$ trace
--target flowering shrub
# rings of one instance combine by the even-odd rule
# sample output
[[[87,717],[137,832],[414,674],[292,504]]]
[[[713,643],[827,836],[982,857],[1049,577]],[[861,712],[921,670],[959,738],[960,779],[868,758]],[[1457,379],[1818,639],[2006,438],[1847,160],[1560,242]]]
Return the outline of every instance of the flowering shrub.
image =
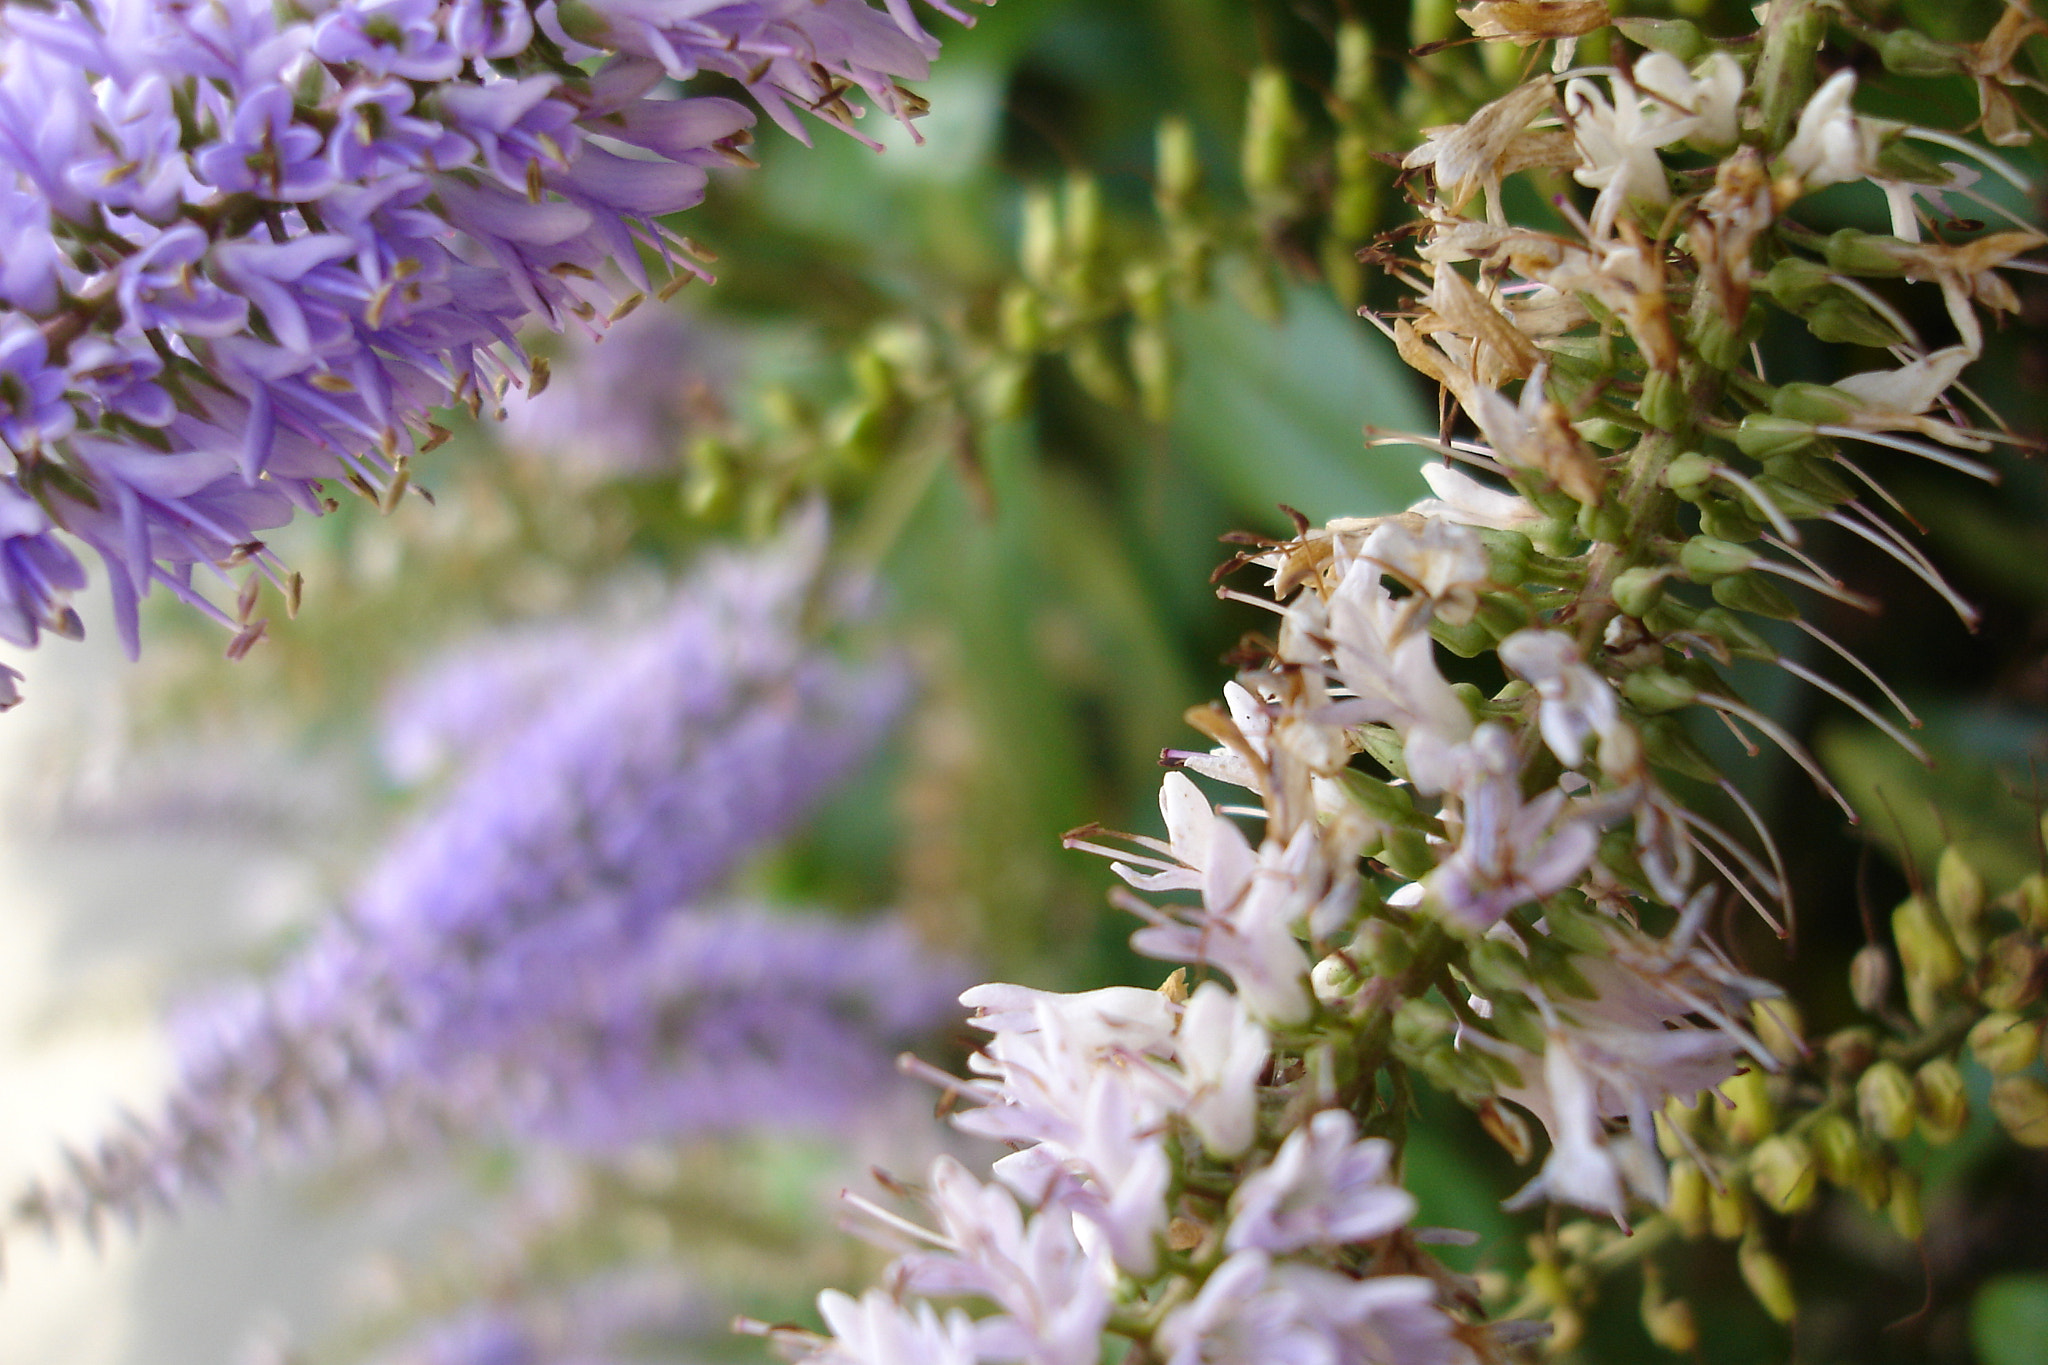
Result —
[[[849,1213],[892,1257],[877,1289],[823,1292],[809,1325],[742,1320],[794,1361],[1453,1365],[1609,1350],[1591,1310],[1618,1273],[1641,1277],[1641,1330],[1668,1352],[1716,1350],[1688,1275],[1721,1243],[1758,1316],[1793,1323],[1805,1293],[1787,1219],[1859,1205],[1926,1250],[1928,1148],[2047,1147],[2048,872],[1953,841],[1881,928],[1871,911],[1847,983],[1861,1022],[1823,1030],[1740,948],[1737,915],[1789,939],[1800,860],[1718,742],[1780,762],[1852,824],[1873,804],[1770,695],[1790,681],[1925,763],[1920,717],[1838,624],[1884,604],[1867,566],[1883,560],[1973,631],[1987,618],[1917,541],[1912,467],[1987,483],[2025,438],[1979,397],[1983,362],[2047,239],[2018,211],[2044,25],[2017,2],[1971,39],[1900,9],[1775,0],[1740,32],[1578,0],[1413,4],[1403,79],[1349,5],[1329,17],[1321,110],[1306,112],[1272,33],[1247,84],[1239,210],[1205,192],[1202,133],[1177,112],[1159,122],[1150,221],[1140,226],[1054,135],[1067,183],[1018,196],[1019,267],[848,264],[805,258],[781,228],[804,309],[857,297],[857,337],[821,329],[853,392],[817,406],[782,388],[736,414],[668,370],[703,335],[665,314],[588,362],[579,402],[526,409],[521,438],[586,466],[540,496],[673,537],[672,519],[763,521],[820,488],[852,505],[851,559],[927,553],[925,587],[995,582],[933,643],[903,806],[926,820],[896,872],[927,895],[917,923],[950,935],[997,899],[957,870],[1002,799],[1133,716],[1015,708],[976,730],[956,678],[1048,663],[1126,703],[1171,662],[1132,586],[1176,555],[1117,543],[1216,509],[1138,460],[1092,472],[1146,487],[1129,525],[1101,523],[1072,466],[1145,421],[1177,437],[1215,411],[1202,344],[1300,300],[1285,273],[1317,276],[1439,403],[1436,431],[1374,429],[1370,444],[1427,449],[1427,494],[1235,540],[1221,595],[1258,616],[1220,701],[1186,713],[1204,746],[1164,752],[1156,832],[1072,829],[1065,847],[1108,857],[1137,955],[1173,968],[1158,989],[980,984],[962,994],[978,1046],[950,1069],[913,1059],[962,1142]],[[55,527],[102,553],[127,633],[152,581],[194,601],[193,564],[282,572],[256,535],[345,481],[390,507],[452,402],[480,415],[549,377],[515,335],[528,322],[595,332],[700,270],[707,256],[665,218],[702,196],[708,166],[742,163],[748,106],[671,84],[710,72],[801,137],[803,110],[852,132],[854,93],[907,121],[934,45],[903,3],[373,3],[279,10],[138,3],[9,10],[0,88],[17,221],[5,260],[1,634],[74,633],[82,571]],[[408,779],[454,770],[447,800],[397,839],[332,925],[263,989],[202,1019],[165,1110],[27,1194],[20,1219],[86,1227],[221,1178],[266,1143],[470,1125],[606,1161],[708,1131],[844,1121],[867,1101],[884,1047],[929,1044],[949,972],[905,933],[705,901],[742,853],[789,831],[905,704],[903,673],[825,654],[810,631],[840,576],[815,527],[770,552],[714,563],[646,633],[623,642],[582,620],[525,629],[421,677],[394,702],[385,749]],[[1461,1108],[1524,1174],[1486,1199],[1525,1217],[1524,1263],[1494,1235],[1467,1274],[1418,1174]],[[460,1310],[414,1343],[427,1360],[611,1352],[612,1316],[536,1300]],[[1239,477],[1275,480],[1314,357],[1292,348],[1250,380]],[[1052,572],[1017,574],[1015,504],[1037,499],[1046,568],[1082,584],[1101,616],[1066,610]],[[990,877],[1026,899],[1043,885],[999,847]],[[230,616],[240,653],[263,631],[253,587]],[[979,760],[998,773],[972,800],[947,782]]]

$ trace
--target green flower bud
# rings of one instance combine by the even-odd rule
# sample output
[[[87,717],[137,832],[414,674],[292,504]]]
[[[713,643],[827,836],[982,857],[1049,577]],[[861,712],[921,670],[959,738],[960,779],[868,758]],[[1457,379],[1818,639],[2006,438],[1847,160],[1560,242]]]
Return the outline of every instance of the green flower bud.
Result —
[[[1460,623],[1454,623],[1438,618],[1430,623],[1431,636],[1460,658],[1473,658],[1492,651],[1497,645],[1498,637],[1476,618]]]
[[[1018,421],[1029,411],[1033,391],[1031,362],[1020,358],[1002,358],[989,365],[977,390],[977,398],[982,411],[996,421]]]
[[[1820,1172],[1830,1182],[1846,1188],[1854,1185],[1867,1156],[1855,1124],[1842,1114],[1830,1112],[1819,1115],[1806,1132]]]
[[[1487,551],[1489,579],[1502,588],[1519,587],[1527,581],[1534,561],[1535,551],[1528,537],[1517,532],[1489,529],[1484,529],[1477,532]]]
[[[1618,450],[1633,443],[1641,434],[1634,429],[1621,423],[1603,417],[1594,417],[1581,420],[1573,424],[1581,436],[1591,444],[1610,450]]]
[[[1812,446],[1816,440],[1811,423],[1778,416],[1753,413],[1743,418],[1736,431],[1734,440],[1739,450],[1751,458],[1761,460],[1784,454],[1802,451]]]
[[[1864,302],[1852,296],[1843,295],[1822,300],[1803,316],[1809,330],[1818,340],[1831,343],[1883,348],[1898,344],[1904,339],[1893,325]]]
[[[1068,177],[1065,188],[1061,228],[1066,250],[1078,261],[1090,261],[1102,252],[1105,242],[1105,223],[1100,185],[1093,176],[1077,172]]]
[[[1763,531],[1761,523],[1747,514],[1743,507],[1725,498],[1715,497],[1701,503],[1700,531],[1703,535],[1732,543],[1744,543],[1757,539]]]
[[[1687,19],[1635,17],[1618,17],[1613,24],[1630,42],[1652,50],[1665,52],[1689,65],[1705,51],[1706,39],[1697,25]]]
[[[1880,1060],[1868,1068],[1857,1082],[1856,1095],[1859,1118],[1867,1131],[1887,1141],[1901,1141],[1912,1133],[1916,1116],[1914,1087],[1911,1079],[1895,1062]]]
[[[1662,480],[1665,486],[1680,496],[1689,500],[1712,482],[1719,468],[1714,460],[1698,452],[1685,452],[1673,458],[1663,469]]]
[[[1892,924],[1895,939],[1908,982],[1930,992],[1952,985],[1964,975],[1966,965],[1945,922],[1938,922],[1924,897],[1916,894],[1907,898],[1893,913]]]
[[[1410,47],[1423,47],[1449,39],[1459,32],[1460,26],[1456,11],[1456,0],[1417,0],[1410,8]]]
[[[1801,615],[1798,606],[1784,591],[1771,582],[1754,575],[1740,575],[1712,581],[1710,591],[1717,602],[1734,610],[1778,620],[1798,620]]]
[[[1069,344],[1066,355],[1069,370],[1083,390],[1109,407],[1128,407],[1133,399],[1131,380],[1113,353],[1106,334],[1098,329],[1091,329],[1076,336]]]
[[[1625,510],[1616,503],[1609,501],[1581,505],[1576,518],[1577,527],[1588,541],[1617,545],[1628,536],[1628,520]]]
[[[2012,1013],[1996,1012],[1981,1018],[1969,1031],[1968,1044],[1974,1058],[1994,1076],[2001,1077],[2015,1074],[2030,1067],[2042,1044],[2042,1029],[2038,1021],[2024,1019]]]
[[[1736,654],[1776,661],[1777,653],[1759,633],[1727,607],[1717,605],[1697,613],[1693,627],[1697,632],[1718,637],[1728,649]]]
[[[1852,996],[1860,1009],[1869,1014],[1881,1014],[1891,989],[1893,977],[1891,958],[1885,949],[1871,943],[1855,953],[1850,966],[1850,981]]]
[[[1691,314],[1688,320],[1688,340],[1703,362],[1714,369],[1727,370],[1738,368],[1746,358],[1749,342],[1743,323],[1747,319],[1733,319],[1717,310]]]
[[[1756,556],[1744,546],[1708,536],[1697,536],[1686,542],[1679,554],[1679,565],[1694,582],[1711,583],[1720,578],[1745,572],[1756,562]]]
[[[1041,289],[1050,289],[1057,284],[1063,254],[1062,237],[1058,202],[1052,191],[1042,186],[1035,186],[1026,191],[1021,210],[1020,259],[1024,278]]]
[[[1182,214],[1199,191],[1202,179],[1202,165],[1193,129],[1184,118],[1170,116],[1161,120],[1156,134],[1155,171],[1155,198],[1163,218],[1172,219]]]
[[[1894,238],[1867,233],[1853,228],[1844,228],[1831,234],[1824,248],[1829,268],[1841,275],[1895,277],[1903,274],[1904,264],[1899,254],[1904,245]]]
[[[1752,1220],[1747,1193],[1739,1183],[1731,1178],[1725,1178],[1719,1188],[1709,1184],[1708,1195],[1708,1229],[1715,1238],[1726,1241],[1741,1237],[1751,1225]]]
[[[604,47],[609,45],[610,27],[603,12],[585,0],[563,0],[557,5],[556,18],[567,36],[591,47]]]
[[[1423,834],[1413,829],[1398,828],[1389,830],[1381,860],[1399,876],[1412,880],[1418,880],[1435,868],[1435,859]]]
[[[1924,1064],[1914,1076],[1921,1134],[1931,1145],[1944,1146],[1959,1136],[1968,1122],[1968,1101],[1964,1078],[1955,1063],[1945,1058],[1936,1058]]]
[[[1710,1225],[1709,1207],[1711,1190],[1707,1175],[1689,1160],[1675,1162],[1669,1172],[1667,1201],[1665,1210],[1687,1239],[1697,1239],[1705,1235]]]
[[[2033,935],[2023,930],[2007,934],[1992,944],[1984,960],[1978,983],[1979,1000],[1992,1010],[2017,1011],[2030,1005],[2041,996],[2044,981],[2048,981],[2048,949]]]
[[[1730,1102],[1725,1106],[1718,1106],[1713,1110],[1717,1125],[1730,1142],[1743,1147],[1755,1146],[1775,1130],[1777,1116],[1765,1075],[1753,1067],[1730,1078],[1720,1086],[1721,1093]]]
[[[1375,976],[1391,976],[1407,969],[1415,960],[1414,936],[1385,919],[1369,919],[1361,926],[1354,937],[1349,952],[1362,969]]]
[[[1622,686],[1623,696],[1634,706],[1652,716],[1695,703],[1699,690],[1681,677],[1662,669],[1642,669],[1628,675]]]
[[[2048,934],[2048,876],[2036,871],[2022,879],[2003,901],[2015,914],[2023,926],[2037,935]]]
[[[1379,219],[1382,196],[1383,172],[1375,156],[1373,139],[1364,131],[1348,130],[1338,134],[1333,152],[1335,180],[1331,193],[1329,212],[1330,229],[1335,245],[1348,254],[1370,236]]]
[[[1689,422],[1691,415],[1691,401],[1678,374],[1660,370],[1652,370],[1646,375],[1636,411],[1651,426],[1663,431],[1677,431]]]
[[[1790,1323],[1796,1313],[1796,1302],[1790,1277],[1782,1261],[1770,1252],[1759,1233],[1753,1231],[1744,1237],[1738,1248],[1738,1265],[1743,1279],[1756,1299],[1773,1319],[1781,1323]]]
[[[1038,291],[1024,282],[1013,282],[1004,291],[998,307],[1000,332],[1005,347],[1016,354],[1030,355],[1042,349],[1048,344],[1049,334]]]
[[[1982,938],[1979,928],[1986,903],[1985,885],[1982,877],[1954,845],[1950,845],[1941,853],[1936,872],[1936,903],[1966,952],[1973,956],[1981,951]]]
[[[1612,587],[1612,596],[1617,606],[1628,616],[1640,619],[1648,614],[1663,596],[1664,583],[1670,572],[1668,568],[1639,566],[1624,571],[1616,577]]]
[[[1819,1171],[1813,1152],[1797,1137],[1779,1133],[1769,1138],[1757,1146],[1751,1157],[1749,1168],[1752,1186],[1759,1198],[1776,1213],[1787,1215],[1798,1213],[1811,1205],[1818,1189]]]
[[[1919,1179],[1915,1173],[1902,1167],[1891,1172],[1889,1195],[1886,1204],[1886,1214],[1894,1229],[1902,1238],[1917,1243],[1925,1236],[1925,1221],[1921,1203]]]
[[[1286,212],[1295,197],[1292,181],[1293,161],[1304,127],[1285,72],[1277,66],[1261,66],[1251,76],[1241,159],[1241,173],[1248,195],[1266,212]]]
[[[1664,1299],[1658,1291],[1653,1279],[1646,1273],[1640,1312],[1645,1330],[1654,1343],[1666,1350],[1681,1355],[1691,1355],[1696,1352],[1699,1342],[1698,1326],[1689,1304],[1685,1299]]]
[[[1909,26],[1886,33],[1879,46],[1880,59],[1887,70],[1895,74],[1913,77],[1935,77],[1963,73],[1969,68],[1969,54],[1962,49],[1936,42]]]
[[[1771,397],[1771,410],[1774,415],[1814,425],[1839,425],[1853,418],[1860,407],[1850,396],[1828,386],[1811,383],[1796,382],[1781,386]]]
[[[1806,1058],[1803,1021],[1796,1005],[1790,999],[1782,998],[1754,1001],[1750,1008],[1750,1024],[1757,1038],[1773,1056],[1786,1065],[1796,1065]]]
[[[2048,1148],[2048,1087],[2032,1076],[2015,1075],[2002,1077],[1993,1084],[1990,1094],[1991,1107],[1999,1122],[2016,1142],[2031,1148]]]
[[[1791,256],[1777,261],[1759,283],[1762,290],[1788,311],[1803,314],[1822,300],[1840,290],[1831,278],[1832,271],[1821,264],[1803,257]]]
[[[1372,63],[1374,35],[1367,25],[1355,18],[1347,18],[1338,25],[1336,37],[1336,70],[1331,92],[1337,101],[1354,108],[1374,103],[1377,95]]]
[[[1395,1014],[1392,1031],[1395,1043],[1408,1052],[1415,1053],[1426,1051],[1440,1043],[1449,1043],[1457,1027],[1457,1020],[1446,1007],[1421,999],[1410,999],[1402,1004]]]
[[[1172,415],[1175,384],[1175,369],[1171,344],[1164,326],[1156,322],[1145,322],[1133,327],[1127,341],[1127,359],[1138,388],[1141,413],[1153,423],[1165,423]]]

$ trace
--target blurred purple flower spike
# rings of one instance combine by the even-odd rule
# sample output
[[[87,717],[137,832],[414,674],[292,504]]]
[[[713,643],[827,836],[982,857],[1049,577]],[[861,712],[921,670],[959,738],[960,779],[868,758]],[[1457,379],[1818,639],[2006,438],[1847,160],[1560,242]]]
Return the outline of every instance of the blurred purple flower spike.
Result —
[[[823,571],[823,518],[813,518],[766,551],[715,557],[685,584],[663,618],[623,639],[582,631],[542,661],[538,655],[487,653],[475,679],[447,666],[419,696],[438,700],[443,751],[462,755],[461,775],[368,872],[344,916],[320,930],[268,983],[213,998],[181,1020],[182,1077],[154,1123],[135,1123],[69,1160],[69,1174],[18,1201],[15,1221],[90,1228],[213,1184],[272,1150],[452,1129],[519,1133],[587,1149],[743,1126],[842,1123],[885,1086],[898,1048],[946,1017],[961,982],[899,925],[736,909],[691,909],[752,851],[789,831],[870,752],[906,699],[907,675],[895,661],[845,662],[806,637],[804,619],[834,584]],[[463,724],[461,696],[475,704],[479,723]]]

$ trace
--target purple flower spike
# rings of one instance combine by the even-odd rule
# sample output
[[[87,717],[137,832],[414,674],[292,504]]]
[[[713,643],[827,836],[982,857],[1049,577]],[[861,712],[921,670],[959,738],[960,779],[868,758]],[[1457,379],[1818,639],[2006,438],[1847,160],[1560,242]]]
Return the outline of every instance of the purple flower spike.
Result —
[[[664,76],[728,75],[799,137],[805,112],[852,132],[861,96],[895,118],[913,111],[897,82],[924,76],[935,47],[901,0],[742,0],[721,4],[601,0],[562,11],[517,0],[337,0],[301,8],[254,0],[49,4],[0,6],[0,435],[14,454],[47,453],[69,477],[21,483],[59,531],[86,537],[110,562],[117,613],[132,644],[134,598],[161,583],[218,617],[186,584],[209,546],[256,505],[195,519],[190,471],[228,458],[234,475],[287,509],[320,510],[334,481],[387,497],[434,431],[433,410],[500,393],[529,374],[518,333],[532,322],[595,333],[657,285],[648,265],[700,272],[686,240],[663,219],[701,200],[709,167],[739,163],[753,113],[725,99],[676,99]],[[122,451],[169,467],[153,474],[111,456]],[[180,493],[130,496],[169,481]]]
[[[182,1077],[155,1122],[118,1133],[20,1205],[38,1220],[78,1226],[213,1184],[284,1144],[304,1149],[353,1138],[454,1131],[525,1135],[585,1150],[755,1125],[843,1125],[888,1087],[897,1050],[946,1018],[961,981],[899,925],[699,904],[747,853],[789,830],[868,753],[903,701],[904,679],[893,665],[844,663],[805,639],[798,625],[818,587],[822,537],[817,526],[759,555],[715,561],[683,589],[665,617],[621,639],[593,630],[559,635],[544,689],[534,659],[489,654],[466,689],[444,669],[439,694],[472,698],[480,721],[458,738],[465,771],[370,870],[348,908],[266,984],[217,997],[187,1014],[181,1030]]]

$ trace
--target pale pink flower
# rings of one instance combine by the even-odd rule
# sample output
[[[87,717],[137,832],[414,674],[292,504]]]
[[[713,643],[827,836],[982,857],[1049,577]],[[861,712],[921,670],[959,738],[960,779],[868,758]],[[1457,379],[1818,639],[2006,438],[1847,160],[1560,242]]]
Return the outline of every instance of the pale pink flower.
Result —
[[[1313,1246],[1336,1246],[1372,1240],[1404,1226],[1416,1210],[1414,1197],[1390,1182],[1392,1146],[1380,1138],[1357,1139],[1355,1122],[1347,1111],[1331,1109],[1320,1112],[1288,1136],[1270,1164],[1245,1179],[1231,1199],[1231,1223],[1224,1243],[1229,1251],[1256,1249],[1281,1254]]]

